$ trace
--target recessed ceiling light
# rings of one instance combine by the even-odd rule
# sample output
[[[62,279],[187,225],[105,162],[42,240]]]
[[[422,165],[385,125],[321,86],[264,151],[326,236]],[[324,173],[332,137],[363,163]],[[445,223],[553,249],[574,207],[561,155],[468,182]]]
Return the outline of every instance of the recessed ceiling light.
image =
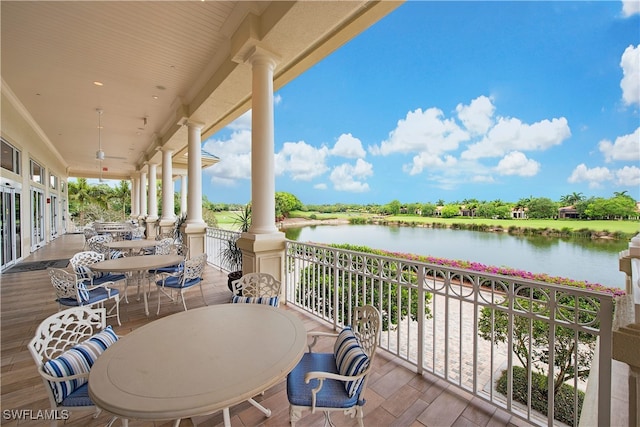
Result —
[[[153,95],[152,97],[155,101],[156,100],[159,98],[157,95]]]
[[[103,83],[99,81],[94,81],[93,84],[97,86],[103,86]]]

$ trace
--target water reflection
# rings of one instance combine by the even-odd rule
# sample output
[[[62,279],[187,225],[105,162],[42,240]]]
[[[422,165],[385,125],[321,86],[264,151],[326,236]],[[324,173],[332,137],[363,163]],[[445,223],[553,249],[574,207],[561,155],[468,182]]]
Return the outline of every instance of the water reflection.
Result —
[[[319,243],[347,243],[367,246],[378,249],[453,259],[470,260],[489,265],[502,266],[525,270],[536,273],[543,273],[615,287],[624,287],[624,274],[618,270],[618,252],[628,248],[628,241],[576,238],[557,238],[541,236],[514,236],[507,233],[482,232],[478,231],[370,225],[325,225],[285,229],[286,237],[291,240]]]

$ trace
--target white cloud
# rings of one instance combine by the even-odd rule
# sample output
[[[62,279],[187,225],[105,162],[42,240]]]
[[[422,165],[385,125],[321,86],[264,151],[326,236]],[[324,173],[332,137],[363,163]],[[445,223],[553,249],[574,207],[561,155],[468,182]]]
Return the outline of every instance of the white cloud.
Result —
[[[403,170],[411,175],[416,175],[420,173],[425,169],[439,169],[455,167],[457,160],[455,157],[448,155],[444,156],[444,160],[439,156],[427,152],[423,152],[413,157],[413,163],[409,164],[403,165]]]
[[[369,191],[369,184],[362,181],[366,178],[373,175],[373,165],[361,159],[358,158],[355,165],[345,163],[334,168],[330,175],[330,179],[333,184],[335,190],[339,191],[356,192],[364,192]]]
[[[313,188],[319,190],[327,190],[327,188],[328,188],[326,183],[321,183],[314,185]]]
[[[364,158],[366,155],[366,153],[362,146],[360,139],[353,137],[351,133],[341,134],[330,153],[335,156],[339,156],[349,158]]]
[[[597,167],[590,169],[584,164],[579,164],[574,170],[568,180],[571,183],[588,182],[590,188],[596,188],[601,187],[604,181],[609,181],[613,179],[613,174],[607,167]]]
[[[458,117],[469,132],[476,135],[483,135],[489,130],[493,123],[492,119],[495,109],[491,99],[485,96],[480,96],[472,101],[468,106],[460,104],[456,107]]]
[[[317,148],[310,145],[303,141],[296,142],[298,143],[288,142],[284,143],[281,151],[275,155],[275,169],[276,175],[289,174],[293,180],[297,180],[308,181],[326,172],[328,168],[325,162],[328,155],[328,149],[324,147]]]
[[[462,129],[451,119],[444,119],[442,110],[435,108],[431,108],[424,111],[420,109],[408,112],[405,119],[399,120],[395,129],[389,133],[389,138],[377,146],[370,147],[370,152],[375,155],[388,155],[394,153],[417,153],[425,152],[437,155],[457,149],[460,142],[470,139],[468,133]]]
[[[622,8],[623,16],[628,17],[629,17],[635,14],[640,14],[640,1],[638,0],[622,0]]]
[[[540,168],[540,164],[536,161],[528,158],[521,152],[515,151],[509,153],[501,159],[495,169],[499,174],[504,175],[533,176],[537,174]]]
[[[600,141],[599,146],[600,151],[604,154],[606,162],[617,161],[640,161],[640,127],[634,133],[618,137],[613,144],[610,140],[604,140]]]
[[[494,183],[495,181],[493,177],[489,175],[476,175],[472,177],[471,181],[477,183]]]
[[[220,162],[213,166],[204,170],[204,173],[211,176],[212,181],[217,184],[226,186],[231,185],[237,180],[242,179],[250,179],[251,167],[251,132],[247,129],[234,131],[227,140],[219,140],[211,139],[205,142],[203,149],[211,153],[220,157]]]
[[[566,118],[562,117],[549,120],[545,119],[530,125],[523,123],[518,118],[499,118],[497,123],[481,141],[470,145],[468,149],[461,154],[462,159],[475,159],[487,157],[497,157],[502,156],[511,151],[531,151],[535,150],[542,151],[561,143],[571,135]]]
[[[636,104],[640,104],[640,44],[634,48],[632,44],[625,49],[620,63],[623,73],[623,77],[620,83],[623,100],[626,105]]]
[[[626,166],[621,169],[617,170],[615,173],[617,179],[616,183],[622,186],[636,187],[640,186],[640,168],[633,166]]]
[[[252,110],[248,110],[248,111],[229,124],[227,127],[232,130],[251,130]]]

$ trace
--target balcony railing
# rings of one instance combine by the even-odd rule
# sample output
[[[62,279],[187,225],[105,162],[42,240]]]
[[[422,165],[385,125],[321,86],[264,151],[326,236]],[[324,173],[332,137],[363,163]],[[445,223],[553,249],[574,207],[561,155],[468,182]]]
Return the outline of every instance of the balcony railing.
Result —
[[[414,367],[417,373],[428,372],[531,423],[539,425],[578,425],[582,398],[592,359],[598,361],[597,421],[599,425],[609,425],[611,409],[611,336],[613,301],[611,295],[577,288],[560,286],[520,278],[497,275],[312,244],[287,241],[283,282],[287,302],[339,328],[351,317],[353,307],[364,304],[374,304],[383,315],[383,332],[381,348]],[[553,393],[562,384],[570,385],[566,390]],[[547,404],[541,408],[539,402],[546,398]],[[538,389],[546,390],[541,397]]]

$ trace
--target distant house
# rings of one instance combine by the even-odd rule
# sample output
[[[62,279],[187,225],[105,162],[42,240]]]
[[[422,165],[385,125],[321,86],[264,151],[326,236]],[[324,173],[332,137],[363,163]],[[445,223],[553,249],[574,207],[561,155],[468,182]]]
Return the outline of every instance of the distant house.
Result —
[[[565,206],[567,207],[562,207],[558,209],[558,217],[561,219],[565,218],[570,218],[575,219],[579,218],[579,214],[577,210],[574,206]]]
[[[511,211],[511,218],[514,219],[526,219],[528,218],[527,214],[528,208],[520,207],[516,207],[518,208],[512,208]]]

